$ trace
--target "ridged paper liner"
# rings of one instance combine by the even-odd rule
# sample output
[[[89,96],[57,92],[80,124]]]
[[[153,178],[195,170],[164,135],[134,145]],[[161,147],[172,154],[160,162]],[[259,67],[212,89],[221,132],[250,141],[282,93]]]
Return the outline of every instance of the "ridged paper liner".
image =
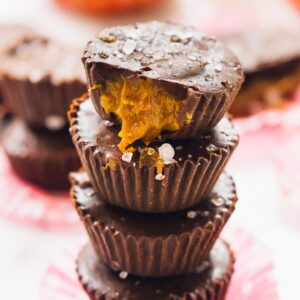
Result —
[[[47,117],[57,116],[65,120],[65,127],[67,124],[67,113],[72,99],[79,96],[86,91],[86,87],[84,83],[76,79],[68,82],[63,82],[58,85],[52,83],[49,78],[45,78],[36,82],[32,82],[29,80],[22,80],[14,79],[13,77],[3,76],[1,79],[1,90],[2,96],[10,111],[17,115],[29,124],[40,127],[46,126],[45,121]]]
[[[10,151],[6,145],[6,136],[4,133],[3,142],[4,149],[12,167],[17,175],[23,179],[32,183],[39,185],[39,186],[49,190],[67,190],[70,186],[68,178],[69,172],[80,167],[80,162],[77,155],[76,150],[71,143],[67,149],[57,150],[56,153],[41,153],[38,155],[27,155],[15,154]],[[66,138],[68,138],[68,132],[66,132]]]
[[[68,156],[62,157],[54,157],[51,159],[50,157],[42,159],[31,159],[27,157],[13,156],[6,152],[11,165],[18,176],[25,180],[44,188],[50,190],[67,190],[69,186],[68,176],[69,172],[77,168],[80,164],[78,160],[77,154],[74,149],[74,153],[70,152]]]
[[[229,300],[279,300],[278,291],[278,283],[276,279],[278,274],[274,269],[273,255],[269,249],[252,235],[236,224],[231,223],[222,234],[225,239],[229,241],[235,255],[236,259],[234,267],[234,271],[226,297]],[[78,256],[79,249],[83,246],[83,241],[68,246],[65,250],[50,263],[42,279],[40,288],[41,300],[72,300],[79,299],[86,300],[90,299],[82,287],[75,271],[75,261]],[[196,300],[202,300],[201,298]]]
[[[234,92],[226,94],[213,95],[197,94],[191,96],[196,98],[194,99],[190,99],[186,105],[183,105],[180,111],[177,115],[177,120],[178,120],[180,129],[174,132],[167,132],[163,133],[163,137],[170,139],[186,139],[196,137],[205,132],[215,127],[224,116],[231,106],[238,92],[239,86]],[[112,121],[111,114],[106,114],[100,103],[100,95],[99,90],[95,89],[90,91],[91,98],[96,110],[100,115],[104,119]],[[189,113],[192,117],[191,121],[187,124],[186,117]],[[113,121],[117,122],[114,117]]]
[[[112,168],[103,165],[103,160],[98,151],[95,151],[97,146],[91,145],[85,142],[80,135],[77,125],[77,114],[80,104],[86,100],[85,95],[82,98],[74,100],[69,113],[70,123],[71,123],[70,132],[83,166],[87,172],[94,188],[101,198],[111,204],[127,209],[141,212],[154,213],[161,213],[181,210],[195,205],[208,195],[224,168],[231,155],[238,143],[238,136],[224,147],[218,147],[218,150],[209,153],[209,158],[199,157],[194,161],[188,158],[183,162],[176,162],[164,166],[163,172],[166,178],[161,181],[155,179],[157,169],[125,163],[121,161]]]
[[[227,269],[224,273],[221,278],[216,279],[206,278],[207,281],[199,282],[199,287],[193,291],[181,291],[180,294],[174,291],[175,292],[167,296],[168,299],[189,300],[191,299],[196,300],[221,300],[225,299],[226,294],[234,269],[234,263],[235,259],[232,251],[227,243],[225,243],[228,252],[229,260],[229,265]],[[125,294],[123,288],[119,291],[115,291],[109,288],[101,290],[94,287],[90,283],[86,281],[87,274],[82,274],[79,266],[79,262],[77,259],[77,272],[79,280],[85,290],[89,296],[91,300],[111,300],[130,299],[129,294]],[[160,290],[156,291],[158,299],[164,299],[160,294]],[[145,294],[146,300],[149,295]],[[83,248],[82,252],[88,250]],[[132,281],[129,285],[133,285]],[[131,287],[128,287],[129,292]],[[137,276],[136,280],[139,281]],[[212,273],[215,271],[212,269]],[[190,275],[184,275],[188,277]],[[93,283],[93,280],[89,281]],[[124,294],[120,294],[122,291]],[[80,259],[80,253],[79,256]]]
[[[207,217],[205,224],[199,225],[195,219],[190,220],[196,224],[190,229],[177,234],[159,235],[159,234],[148,236],[146,232],[144,235],[138,235],[129,231],[127,232],[125,228],[117,229],[105,221],[105,216],[96,219],[90,214],[85,206],[78,203],[76,187],[77,183],[73,181],[71,195],[73,202],[89,236],[95,251],[100,259],[108,265],[114,270],[125,271],[131,274],[142,276],[160,277],[165,276],[191,273],[205,260],[224,226],[234,210],[237,199],[235,188],[232,178],[226,177],[230,182],[232,189],[222,208],[212,212],[210,211],[211,216]],[[209,201],[213,196],[205,200]],[[98,197],[95,201],[101,201]],[[223,176],[222,180],[227,180]],[[199,211],[196,206],[195,211]]]

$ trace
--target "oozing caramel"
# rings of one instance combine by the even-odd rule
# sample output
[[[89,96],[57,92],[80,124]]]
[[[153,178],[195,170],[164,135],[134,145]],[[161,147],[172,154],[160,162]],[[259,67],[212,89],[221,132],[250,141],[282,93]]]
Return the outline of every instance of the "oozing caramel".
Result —
[[[122,78],[114,81],[111,80],[107,82],[100,99],[100,103],[106,113],[112,113],[118,118],[122,125],[119,135],[122,139],[119,145],[120,150],[124,152],[129,145],[139,139],[148,144],[154,139],[158,137],[163,130],[174,131],[179,130],[179,124],[176,115],[185,101],[175,99],[161,88],[158,87],[151,79],[129,78]]]

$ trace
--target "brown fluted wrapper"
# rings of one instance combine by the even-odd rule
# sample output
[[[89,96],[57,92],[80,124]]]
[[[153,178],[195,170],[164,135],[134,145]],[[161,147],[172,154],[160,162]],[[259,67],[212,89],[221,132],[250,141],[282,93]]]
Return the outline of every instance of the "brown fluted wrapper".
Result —
[[[5,130],[3,136],[3,142],[4,149],[12,167],[18,176],[25,180],[38,185],[46,189],[53,190],[65,190],[69,188],[68,176],[69,172],[80,167],[80,163],[75,149],[69,137],[67,130],[56,132],[51,132],[34,130],[29,127],[21,120],[14,120]]]
[[[21,118],[26,122],[37,127],[46,127],[50,129],[58,127],[65,127],[67,124],[67,119],[66,115],[72,100],[86,91],[86,87],[83,82],[76,80],[69,82],[65,82],[55,86],[48,78],[43,79],[37,82],[32,82],[29,80],[19,80],[15,78],[7,76],[3,76],[1,80],[1,90],[2,96],[9,110]],[[50,118],[55,119],[56,117],[57,121],[53,120],[53,126]]]
[[[136,146],[136,151],[129,162],[123,160],[123,153],[117,148],[120,141],[117,133],[118,129],[110,126],[96,113],[90,100],[85,95],[81,98],[74,100],[69,113],[70,123],[70,132],[83,166],[87,172],[95,190],[103,200],[112,205],[135,211],[151,213],[161,213],[181,210],[195,205],[208,195],[224,168],[227,162],[238,143],[238,136],[234,130],[231,121],[225,118],[212,130],[194,140],[178,140],[166,141],[162,140],[151,143],[148,147],[152,147],[157,151],[162,144],[169,143],[175,151],[174,161],[169,164],[165,164],[163,168],[164,180],[158,180],[156,167],[141,164],[139,160],[140,153],[147,147],[143,145]]]
[[[0,75],[0,87],[2,96],[11,112],[33,126],[40,127],[45,127],[49,129],[60,129],[67,126],[67,113],[72,99],[81,95],[86,91],[86,87],[83,69],[80,63],[80,50],[75,48],[68,48],[46,38],[34,34],[25,38],[25,37],[9,47],[3,54]]]
[[[156,277],[192,273],[205,260],[224,226],[234,210],[237,199],[234,182],[228,175],[222,174],[211,195],[196,206],[188,210],[166,214],[146,214],[129,211],[106,204],[94,191],[85,172],[72,173],[71,178],[72,185],[71,194],[73,202],[84,224],[96,253],[100,259],[114,270],[127,272],[134,275]]]
[[[161,300],[169,299],[184,300],[224,300],[233,273],[234,263],[234,257],[229,245],[221,240],[218,240],[210,254],[208,260],[199,266],[198,270],[195,274],[172,277],[160,278],[145,278],[132,276],[122,272],[118,274],[111,270],[101,263],[90,246],[85,246],[81,251],[77,260],[77,273],[81,283],[91,300],[115,300],[130,299]]]

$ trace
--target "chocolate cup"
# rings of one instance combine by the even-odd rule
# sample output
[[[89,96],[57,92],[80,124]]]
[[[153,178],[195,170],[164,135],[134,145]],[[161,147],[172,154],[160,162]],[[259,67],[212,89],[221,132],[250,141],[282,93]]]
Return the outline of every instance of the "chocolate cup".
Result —
[[[182,106],[180,110],[176,115],[180,129],[175,132],[165,133],[168,137],[173,139],[195,137],[204,132],[215,127],[229,109],[239,90],[243,81],[243,71],[237,58],[225,45],[214,38],[192,27],[164,22],[149,22],[109,28],[101,32],[98,37],[88,43],[82,59],[85,67],[91,97],[97,111],[103,119],[111,120],[111,115],[106,113],[100,103],[100,98],[106,85],[107,80],[113,80],[120,77],[127,78],[133,77],[143,79],[150,79],[163,90],[173,96],[176,101],[185,100],[187,104]],[[187,114],[192,117],[190,122],[187,122]]]
[[[78,50],[78,65],[76,62],[77,55],[76,50],[64,47],[42,37],[36,36],[25,38],[6,50],[3,56],[3,62],[1,69],[0,87],[2,96],[9,110],[16,115],[32,126],[50,129],[60,129],[67,126],[68,122],[67,117],[67,113],[72,99],[81,95],[87,90],[84,78],[84,73],[80,66],[80,58]]]
[[[188,210],[166,214],[148,214],[132,212],[106,204],[94,191],[85,172],[71,174],[72,187],[71,192],[72,200],[89,236],[95,251],[100,259],[111,268],[118,271],[125,271],[131,274],[142,276],[159,277],[182,274],[193,273],[200,264],[205,260],[224,226],[234,210],[237,199],[234,182],[228,175],[223,174],[214,188],[210,196],[196,206]]]
[[[214,299],[221,300],[225,299],[226,293],[233,273],[234,263],[234,257],[229,245],[221,240],[218,240],[211,252],[208,259],[203,264],[198,266],[198,271],[194,274],[182,276],[161,278],[157,279],[136,277],[122,272],[118,274],[108,268],[98,259],[90,245],[84,247],[81,251],[77,260],[77,273],[81,283],[91,300],[117,300],[128,299],[137,300],[141,299],[148,300],[161,300],[170,299],[187,300],[191,299],[198,300],[212,300]]]
[[[65,190],[69,188],[68,176],[69,172],[80,167],[80,163],[75,149],[68,134],[67,130],[60,131],[55,133],[42,130],[33,130],[20,120],[16,119],[10,123],[3,133],[3,147],[12,167],[17,175],[23,179],[49,190]]]
[[[161,213],[181,210],[196,204],[208,195],[224,168],[227,162],[238,143],[238,136],[234,130],[230,121],[226,117],[212,130],[203,135],[199,136],[197,140],[174,140],[170,141],[162,140],[153,142],[149,146],[156,149],[166,142],[170,143],[175,150],[174,162],[164,166],[163,172],[166,177],[162,180],[157,180],[156,168],[139,164],[139,149],[135,152],[130,163],[122,160],[122,152],[117,148],[120,140],[117,134],[118,128],[104,126],[108,124],[95,111],[90,100],[85,96],[74,101],[69,114],[71,127],[70,132],[83,166],[87,172],[94,188],[101,198],[110,204],[131,210],[150,213]],[[135,147],[140,149],[146,146],[140,144]],[[113,166],[109,165],[111,161],[115,162]]]
[[[5,102],[9,110],[21,118],[26,122],[35,127],[45,127],[49,129],[56,129],[56,125],[59,129],[67,126],[67,114],[71,101],[86,91],[86,87],[83,82],[76,80],[55,85],[48,79],[43,79],[37,82],[32,82],[26,79],[20,80],[17,79],[12,76],[3,76],[1,80],[1,91]]]

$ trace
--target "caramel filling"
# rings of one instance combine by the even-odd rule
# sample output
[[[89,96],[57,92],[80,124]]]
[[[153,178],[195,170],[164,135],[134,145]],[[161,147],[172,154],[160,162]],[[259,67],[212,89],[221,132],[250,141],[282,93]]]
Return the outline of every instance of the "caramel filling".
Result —
[[[118,118],[122,125],[119,135],[121,141],[119,145],[119,149],[124,152],[128,146],[139,139],[148,144],[154,139],[158,137],[163,130],[174,131],[179,130],[179,124],[176,116],[181,107],[186,102],[183,100],[178,101],[156,85],[151,79],[127,78],[121,78],[118,80],[106,82],[106,87],[100,98],[101,105],[106,113],[112,113]]]

